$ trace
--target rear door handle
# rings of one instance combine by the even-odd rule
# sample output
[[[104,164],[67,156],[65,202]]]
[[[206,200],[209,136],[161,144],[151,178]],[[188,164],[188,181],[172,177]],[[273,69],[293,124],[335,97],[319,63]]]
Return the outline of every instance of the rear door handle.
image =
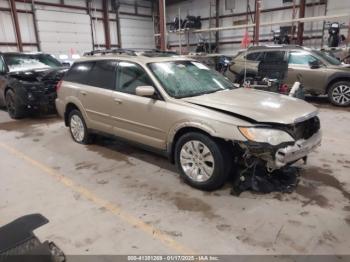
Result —
[[[116,102],[118,104],[122,104],[122,100],[117,98],[114,98],[114,102]]]
[[[84,91],[80,91],[80,94],[86,96],[88,94]]]

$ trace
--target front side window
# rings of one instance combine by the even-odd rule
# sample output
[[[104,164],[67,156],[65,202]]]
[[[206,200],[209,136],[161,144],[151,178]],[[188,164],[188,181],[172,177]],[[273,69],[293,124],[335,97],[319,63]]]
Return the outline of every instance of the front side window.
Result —
[[[302,65],[307,65],[307,66],[314,62],[318,61],[315,57],[311,55],[307,52],[291,52],[289,56],[289,64]]]
[[[36,69],[53,68],[62,66],[60,62],[50,55],[44,54],[27,54],[7,53],[9,54],[4,54],[4,59],[8,67],[10,72],[11,72],[30,70]]]
[[[153,86],[153,84],[151,80],[143,68],[138,65],[134,63],[128,62],[120,62],[118,66],[118,78],[117,91],[130,94],[135,94],[137,86]]]
[[[227,79],[215,71],[210,69],[206,66],[198,62],[192,61],[177,61],[175,62],[162,62],[149,64],[150,68],[165,90],[170,96],[177,98],[181,98],[206,94],[233,88],[233,84]]]

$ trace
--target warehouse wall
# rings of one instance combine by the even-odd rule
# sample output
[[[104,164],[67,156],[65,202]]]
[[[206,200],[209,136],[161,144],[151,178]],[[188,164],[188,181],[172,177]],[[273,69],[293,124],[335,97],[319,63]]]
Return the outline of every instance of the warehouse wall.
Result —
[[[40,47],[42,51],[51,53],[57,56],[64,54],[70,56],[92,50],[94,42],[96,48],[104,48],[106,43],[105,35],[102,18],[102,0],[91,0],[91,11],[90,16],[87,12],[87,0],[64,0],[65,5],[73,7],[59,7],[40,4],[35,4],[33,11],[32,9],[31,0],[21,1],[16,1],[16,6],[18,11],[18,16],[24,51],[37,51]],[[154,34],[152,12],[153,14],[151,1],[138,1],[138,6],[136,9],[133,0],[122,0],[120,8],[120,17],[121,39],[122,47],[127,48],[155,48]],[[11,14],[9,0],[0,0],[0,51],[17,51],[15,28]],[[111,46],[116,48],[118,41],[116,13],[112,10],[111,1],[109,1],[109,22]],[[52,4],[60,4],[62,0],[41,0],[41,2]],[[38,40],[35,33],[35,24],[38,32]]]
[[[209,7],[212,2],[212,17],[215,17],[215,0],[192,0],[168,6],[167,11],[167,22],[172,21],[178,14],[180,7],[181,17],[184,18],[188,15],[200,16],[204,18],[209,17]],[[307,4],[315,4],[306,8],[306,17],[313,16],[320,16],[325,15],[325,11],[328,15],[335,14],[345,14],[350,12],[350,1],[328,0],[327,13],[325,10],[326,5],[317,5],[321,0],[307,0]],[[267,12],[261,12],[261,23],[282,20],[292,19],[293,10],[292,3],[285,3],[281,0],[262,0],[262,10],[283,7],[291,7],[286,10]],[[219,51],[223,53],[233,53],[240,48],[240,43],[245,32],[245,29],[239,30],[222,31],[219,34],[220,42],[227,42],[219,46]],[[314,22],[312,23],[305,23],[304,45],[312,47],[321,47],[323,22]],[[219,15],[237,14],[246,12],[246,0],[231,0],[235,6],[233,10],[225,10],[225,0],[220,0],[220,4]],[[200,39],[205,39],[208,41],[210,37],[209,33],[203,33],[199,34],[190,34],[190,36],[184,35],[181,38],[182,47],[183,51],[187,51],[187,43],[191,44],[188,50],[192,51],[196,48],[191,45],[195,45]],[[230,26],[238,24],[245,24],[246,15],[232,17],[220,18],[219,26]],[[260,27],[260,41],[268,41],[272,39],[272,30],[279,29],[279,25],[274,26]],[[170,33],[167,38],[169,45],[178,50],[179,40],[179,36]],[[202,28],[209,28],[209,21],[202,21]],[[253,27],[248,30],[251,40],[253,37]],[[254,0],[249,0],[252,11],[254,11]],[[347,35],[347,29],[343,29],[342,34]],[[341,20],[348,25],[349,19]],[[214,43],[215,37],[212,33],[211,38]],[[328,38],[328,33],[325,32],[324,38]],[[213,18],[212,27],[216,26]],[[299,16],[298,9],[296,16]],[[297,0],[297,4],[300,2]]]

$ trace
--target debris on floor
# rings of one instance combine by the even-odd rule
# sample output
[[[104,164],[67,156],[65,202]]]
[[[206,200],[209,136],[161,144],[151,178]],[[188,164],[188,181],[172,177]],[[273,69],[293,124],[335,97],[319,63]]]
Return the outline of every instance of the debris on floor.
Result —
[[[243,192],[249,190],[254,192],[265,193],[279,192],[286,193],[292,193],[295,189],[299,182],[299,176],[300,168],[291,166],[271,172],[268,172],[264,166],[259,164],[255,164],[241,171],[235,180],[231,191],[231,195],[239,196]]]

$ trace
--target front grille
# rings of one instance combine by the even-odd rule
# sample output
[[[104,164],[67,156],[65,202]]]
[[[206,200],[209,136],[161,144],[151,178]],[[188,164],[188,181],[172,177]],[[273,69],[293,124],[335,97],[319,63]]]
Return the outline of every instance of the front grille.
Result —
[[[296,140],[303,139],[308,139],[318,132],[320,128],[320,122],[319,118],[316,116],[314,117],[299,123],[289,126],[289,132]]]

